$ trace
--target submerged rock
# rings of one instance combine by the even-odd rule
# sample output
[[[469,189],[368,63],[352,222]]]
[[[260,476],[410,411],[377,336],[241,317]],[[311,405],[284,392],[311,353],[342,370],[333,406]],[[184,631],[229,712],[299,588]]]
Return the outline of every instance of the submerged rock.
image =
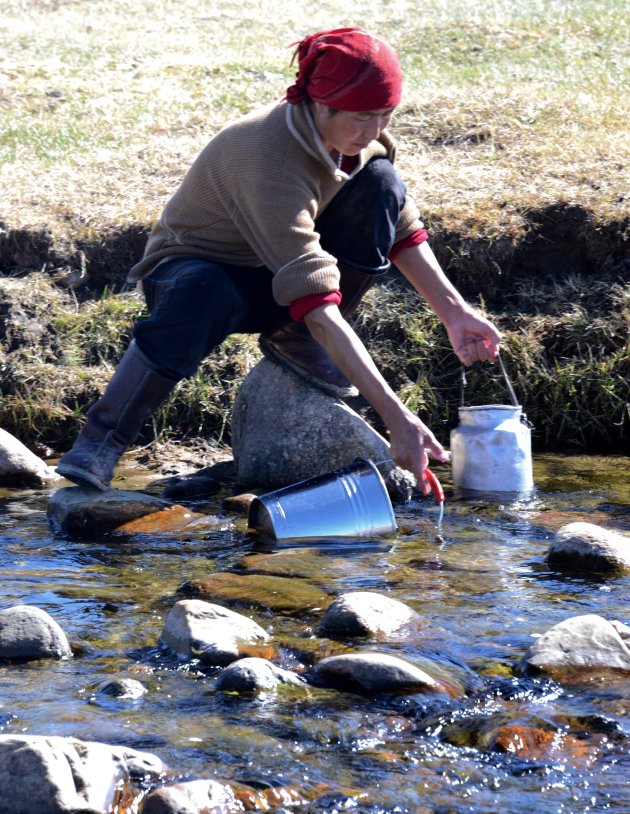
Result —
[[[301,481],[352,464],[357,457],[385,463],[380,468],[391,494],[399,498],[406,498],[409,489],[416,485],[413,476],[396,467],[390,457],[388,442],[359,415],[345,403],[308,384],[298,376],[263,357],[249,373],[238,392],[232,415],[232,448],[237,471],[238,482],[272,489]]]
[[[196,599],[178,601],[171,610],[166,620],[159,640],[186,658],[199,659],[204,665],[225,666],[238,659],[249,654],[248,647],[262,644],[269,640],[269,636],[264,629],[251,619],[223,607]]]
[[[168,533],[175,534],[190,531],[198,533],[208,530],[213,530],[219,527],[225,528],[225,522],[214,516],[194,512],[180,505],[171,505],[166,508],[147,514],[116,527],[113,532],[123,534],[153,533],[160,534]]]
[[[5,430],[0,428],[0,484],[12,486],[22,486],[26,484],[45,485],[61,479],[57,474],[54,467],[49,466],[16,438]]]
[[[528,760],[543,761],[551,760],[571,763],[575,765],[589,763],[598,756],[602,738],[580,739],[563,731],[542,729],[538,727],[513,723],[496,727],[490,734],[488,747],[494,751],[517,755]]]
[[[121,793],[121,788],[135,780],[157,779],[163,770],[162,761],[154,755],[124,747],[60,737],[0,735],[0,785],[2,789],[0,808],[3,814],[75,814],[79,812],[110,812]]]
[[[245,693],[254,693],[274,689],[283,684],[304,686],[305,682],[294,673],[279,667],[266,659],[250,657],[240,659],[232,663],[222,671],[217,680],[216,686],[218,690]]]
[[[45,611],[35,606],[19,605],[0,611],[0,659],[26,661],[40,659],[59,659],[72,657],[72,651],[62,627]]]
[[[167,509],[173,505],[162,499],[138,492],[115,489],[109,489],[103,492],[91,488],[75,487],[67,487],[56,491],[49,502],[47,512],[49,521],[54,528],[73,536],[90,536],[110,533],[124,524],[144,516]]]
[[[319,632],[326,635],[348,637],[389,635],[397,632],[419,618],[415,611],[403,603],[378,593],[358,591],[342,595],[331,603],[320,625]]]
[[[614,623],[594,614],[586,614],[568,619],[554,626],[536,640],[523,657],[522,668],[553,674],[558,677],[562,677],[562,671],[570,668],[630,670],[630,649],[627,643],[626,627],[622,625],[620,634],[619,622]]]
[[[574,522],[563,526],[558,530],[549,550],[547,558],[550,563],[559,565],[566,569],[621,570],[630,569],[630,538],[590,523],[582,522]]]
[[[178,593],[188,596],[193,596],[213,601],[234,602],[241,604],[250,604],[281,613],[286,612],[308,612],[317,611],[329,604],[330,599],[323,590],[303,580],[257,574],[242,575],[229,572],[217,572],[204,579],[190,580],[178,589]]]

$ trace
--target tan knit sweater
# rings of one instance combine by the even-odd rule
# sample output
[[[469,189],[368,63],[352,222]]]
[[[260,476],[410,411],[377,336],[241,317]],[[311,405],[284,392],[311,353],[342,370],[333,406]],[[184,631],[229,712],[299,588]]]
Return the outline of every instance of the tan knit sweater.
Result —
[[[287,305],[304,296],[336,290],[340,286],[336,259],[321,248],[314,222],[345,183],[375,155],[386,155],[394,162],[396,145],[385,131],[360,154],[358,163],[351,176],[338,169],[325,149],[315,128],[307,105],[302,103],[296,106],[281,103],[249,115],[219,132],[198,156],[178,189],[165,207],[148,240],[143,259],[130,270],[129,281],[135,282],[148,275],[162,258],[177,255],[191,255],[236,265],[268,268],[274,273],[273,292],[278,304]],[[421,227],[417,209],[411,200],[406,202],[397,227],[396,241],[403,239]]]

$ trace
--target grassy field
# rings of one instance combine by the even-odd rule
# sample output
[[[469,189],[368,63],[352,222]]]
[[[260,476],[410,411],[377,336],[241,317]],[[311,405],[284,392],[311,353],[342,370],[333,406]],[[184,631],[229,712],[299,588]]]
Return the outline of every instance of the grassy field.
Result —
[[[625,218],[629,209],[630,122],[630,17],[624,0],[446,0],[423,6],[407,0],[366,3],[358,14],[349,14],[347,4],[326,2],[304,6],[282,2],[190,2],[13,0],[0,2],[0,156],[1,217],[9,228],[46,226],[57,240],[99,232],[105,226],[147,222],[155,218],[197,152],[221,125],[252,107],[281,97],[292,78],[290,44],[312,30],[357,23],[383,35],[399,50],[406,75],[404,98],[392,128],[402,143],[402,170],[428,221],[482,234],[520,233],[528,210],[561,201],[582,206],[604,223]]]
[[[37,400],[37,380],[50,391],[46,374],[18,368],[33,361],[33,352],[4,359],[2,426],[23,425],[22,437],[69,438],[94,388],[83,383],[105,380],[128,335],[129,321],[112,328],[112,312],[139,313],[141,304],[115,306],[101,294],[105,284],[111,293],[142,249],[147,230],[201,148],[222,125],[254,107],[281,98],[294,75],[291,44],[313,30],[359,24],[385,37],[399,50],[406,77],[403,100],[391,128],[401,144],[399,166],[429,228],[437,254],[457,284],[472,299],[478,298],[506,332],[506,351],[526,401],[543,427],[544,442],[619,444],[628,431],[630,224],[630,17],[624,0],[438,0],[428,7],[405,0],[365,3],[356,14],[337,1],[303,5],[275,2],[104,0],[0,0],[0,274],[13,275],[36,269],[51,275],[84,270],[101,284],[95,294],[77,292],[82,304],[70,298],[68,312],[54,322],[65,366],[76,364],[81,387],[64,386],[47,422],[28,399]],[[388,288],[370,298],[362,328],[399,391],[434,423],[445,414],[452,392],[439,375],[444,369],[457,381],[453,360],[429,314],[400,310]],[[242,363],[220,353],[205,366],[206,394],[201,378],[188,382],[171,415],[192,428],[223,433],[230,399],[256,353],[250,341],[242,341]],[[64,433],[52,428],[56,415],[65,415]],[[400,347],[409,355],[400,365]],[[429,327],[434,339],[422,338]]]

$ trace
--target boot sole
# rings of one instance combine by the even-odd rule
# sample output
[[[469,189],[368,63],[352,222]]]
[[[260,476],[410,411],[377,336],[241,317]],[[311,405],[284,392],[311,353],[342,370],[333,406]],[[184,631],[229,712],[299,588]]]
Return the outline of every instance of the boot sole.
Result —
[[[104,484],[100,479],[86,471],[74,466],[62,464],[56,467],[56,473],[82,487],[87,487],[94,488],[100,491],[105,491],[109,488],[109,484]]]
[[[358,389],[352,385],[345,387],[338,386],[331,383],[327,382],[291,360],[265,341],[261,336],[259,340],[259,345],[264,355],[269,359],[283,368],[289,370],[311,385],[330,395],[343,399],[348,398],[353,398],[359,395]]]

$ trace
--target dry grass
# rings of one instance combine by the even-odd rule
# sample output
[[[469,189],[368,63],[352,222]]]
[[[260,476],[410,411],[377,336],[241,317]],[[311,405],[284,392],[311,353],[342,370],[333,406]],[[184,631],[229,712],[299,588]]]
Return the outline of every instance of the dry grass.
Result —
[[[627,45],[630,25],[623,0],[443,0],[425,8],[406,0],[366,4],[357,15],[340,3],[311,4],[307,9],[285,2],[150,2],[143,0],[62,2],[55,0],[0,1],[0,183],[3,193],[0,216],[8,228],[47,227],[59,246],[112,227],[152,222],[199,149],[221,125],[253,106],[281,97],[292,76],[289,44],[311,30],[357,23],[383,34],[399,49],[407,76],[405,96],[393,128],[402,142],[402,169],[428,220],[474,235],[519,234],[525,227],[527,210],[560,201],[578,204],[606,223],[628,216],[630,85]]]

